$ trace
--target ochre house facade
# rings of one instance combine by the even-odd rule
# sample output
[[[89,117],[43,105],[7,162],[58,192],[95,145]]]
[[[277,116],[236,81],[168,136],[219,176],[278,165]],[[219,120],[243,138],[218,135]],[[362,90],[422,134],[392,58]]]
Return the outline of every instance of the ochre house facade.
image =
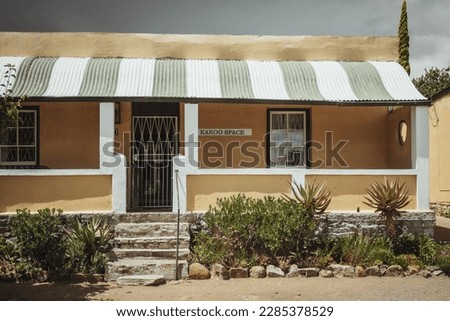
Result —
[[[450,89],[448,88],[433,97],[433,102],[429,112],[429,126],[430,144],[429,148],[430,158],[430,202],[434,205],[443,206],[442,210],[447,211],[450,203],[450,169],[448,165],[448,161],[450,156],[450,126],[448,126],[450,119]]]
[[[7,213],[26,207],[33,210],[46,207],[62,208],[66,212],[86,213],[139,211],[202,212],[215,203],[217,198],[242,193],[253,197],[278,196],[290,192],[289,182],[325,181],[333,196],[330,211],[369,211],[363,203],[367,188],[373,181],[397,177],[406,182],[412,200],[407,209],[425,211],[429,209],[428,101],[415,89],[406,73],[397,62],[397,39],[388,37],[282,37],[95,34],[68,34],[0,33],[0,41],[12,44],[0,49],[0,65],[14,64],[16,76],[11,87],[14,96],[26,95],[18,124],[8,129],[8,136],[0,143],[0,212]]]

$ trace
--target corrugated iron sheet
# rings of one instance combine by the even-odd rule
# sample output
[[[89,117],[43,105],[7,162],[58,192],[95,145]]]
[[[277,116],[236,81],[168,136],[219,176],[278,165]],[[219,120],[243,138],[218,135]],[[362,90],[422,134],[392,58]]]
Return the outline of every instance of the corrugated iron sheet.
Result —
[[[162,98],[237,99],[292,101],[348,102],[417,101],[427,100],[418,92],[401,66],[394,62],[284,61],[185,60],[175,59],[101,58],[75,58],[65,57],[57,58],[35,57],[0,57],[0,78],[6,71],[5,64],[10,63],[16,66],[16,78],[12,88],[14,96],[22,96],[54,98],[88,97],[129,97]]]

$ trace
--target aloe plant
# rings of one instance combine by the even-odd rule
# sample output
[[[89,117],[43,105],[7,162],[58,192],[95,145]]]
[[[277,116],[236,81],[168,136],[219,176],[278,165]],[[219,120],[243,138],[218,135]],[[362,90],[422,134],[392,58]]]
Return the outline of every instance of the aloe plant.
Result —
[[[396,220],[401,214],[400,210],[409,204],[411,200],[409,198],[409,193],[405,186],[405,182],[400,183],[399,179],[391,180],[387,180],[385,177],[384,183],[376,182],[372,183],[366,190],[369,196],[365,196],[366,201],[362,202],[365,204],[375,209],[375,213],[380,213],[380,216],[385,219],[387,235],[393,239],[397,234]]]
[[[327,191],[325,183],[319,184],[314,180],[312,183],[305,182],[304,186],[293,181],[291,183],[291,188],[293,196],[288,195],[284,194],[283,196],[286,200],[291,201],[298,203],[307,210],[310,215],[321,214],[325,212],[329,205],[331,201],[331,193]]]
[[[106,263],[106,253],[108,253],[112,246],[112,230],[107,221],[96,216],[94,216],[87,221],[81,221],[80,219],[76,218],[71,221],[69,226],[66,230],[69,244],[75,252],[78,248],[81,252],[82,258],[80,264],[81,264],[80,268],[90,272],[103,273]]]

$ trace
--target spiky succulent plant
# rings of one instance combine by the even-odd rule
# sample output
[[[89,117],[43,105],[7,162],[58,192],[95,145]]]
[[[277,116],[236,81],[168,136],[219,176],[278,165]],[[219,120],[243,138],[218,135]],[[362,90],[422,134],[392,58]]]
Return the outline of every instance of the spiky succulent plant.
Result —
[[[311,183],[305,182],[304,186],[293,181],[290,183],[293,196],[287,195],[285,194],[283,195],[286,200],[292,201],[298,203],[306,209],[311,215],[324,213],[331,201],[331,193],[327,191],[325,183],[319,184],[315,180]]]
[[[409,204],[411,200],[409,198],[409,193],[405,186],[405,182],[400,183],[399,179],[389,180],[385,178],[384,183],[380,182],[374,182],[366,190],[369,196],[365,196],[365,201],[363,203],[375,209],[375,213],[379,213],[381,217],[385,219],[386,227],[388,236],[393,237],[396,235],[396,225],[395,221],[401,214],[400,210]]]

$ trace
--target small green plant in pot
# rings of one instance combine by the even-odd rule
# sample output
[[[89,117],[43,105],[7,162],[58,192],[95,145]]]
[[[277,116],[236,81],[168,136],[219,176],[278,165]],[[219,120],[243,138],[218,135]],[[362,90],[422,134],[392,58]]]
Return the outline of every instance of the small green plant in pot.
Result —
[[[291,201],[300,204],[312,217],[316,214],[321,214],[325,212],[331,202],[331,193],[327,191],[325,183],[319,184],[314,180],[312,183],[305,182],[304,186],[293,181],[291,183],[291,188],[293,196],[285,194],[283,196],[285,200]]]
[[[392,239],[397,236],[397,227],[396,220],[401,214],[400,210],[409,204],[411,200],[409,198],[409,193],[405,186],[405,182],[400,183],[399,179],[391,180],[387,180],[385,177],[384,183],[375,182],[369,186],[366,190],[369,196],[365,196],[366,201],[363,203],[375,209],[375,213],[379,213],[381,217],[385,220],[387,236]]]

